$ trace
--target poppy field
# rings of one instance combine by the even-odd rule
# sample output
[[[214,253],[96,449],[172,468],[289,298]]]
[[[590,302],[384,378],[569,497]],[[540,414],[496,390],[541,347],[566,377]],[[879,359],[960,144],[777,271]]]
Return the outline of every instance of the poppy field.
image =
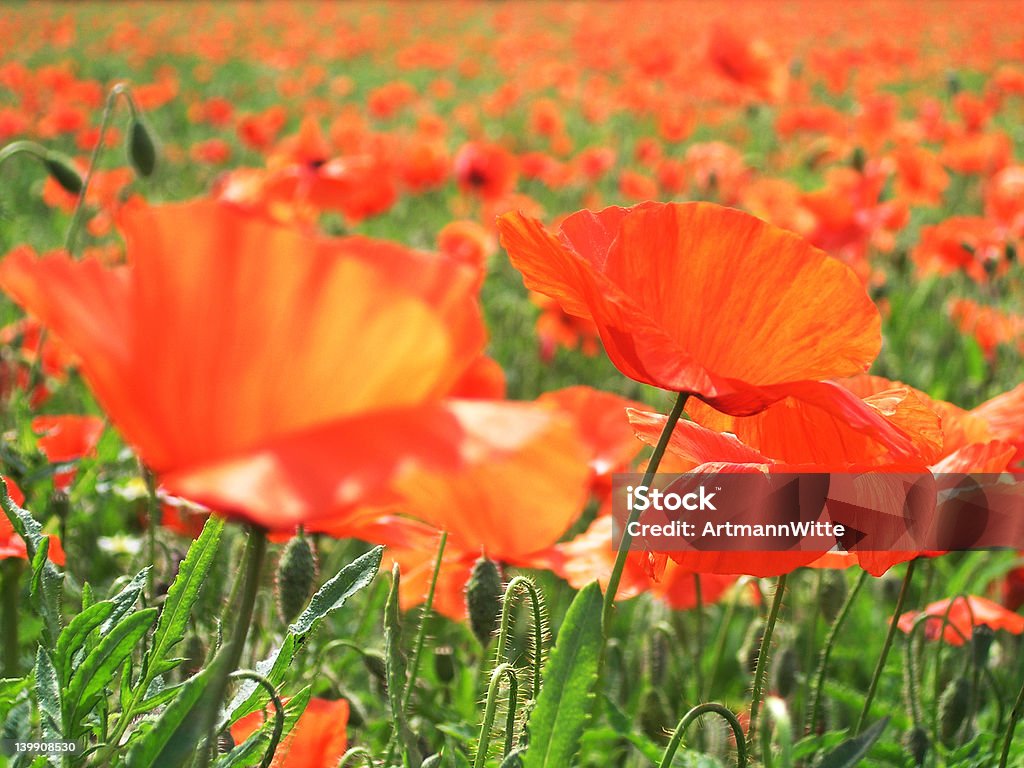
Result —
[[[1024,375],[1024,5],[1006,0],[564,3],[561,2],[0,3],[0,766],[68,768],[341,768],[1024,768]],[[807,506],[858,527],[819,543],[662,545],[635,502],[642,487],[685,487],[691,519],[729,520],[729,483],[798,478],[800,494],[742,510],[755,523],[800,517]],[[937,543],[917,530],[949,508],[959,515]],[[954,506],[968,485],[997,507]],[[902,528],[884,547],[876,528],[896,519]]]

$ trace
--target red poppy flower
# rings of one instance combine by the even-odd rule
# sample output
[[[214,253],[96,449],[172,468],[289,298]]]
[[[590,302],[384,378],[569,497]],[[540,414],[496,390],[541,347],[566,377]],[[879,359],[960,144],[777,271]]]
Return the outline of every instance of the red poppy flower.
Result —
[[[778,101],[784,96],[788,82],[788,72],[784,62],[761,40],[751,40],[725,25],[717,24],[712,27],[708,48],[708,56],[711,63],[719,73],[737,84],[748,88],[759,97],[771,101]]]
[[[103,430],[103,420],[96,417],[72,415],[42,416],[33,418],[31,426],[37,437],[37,445],[51,463],[57,464],[73,461],[87,455],[95,449]],[[58,488],[66,488],[74,479],[74,470],[57,473],[54,478],[54,485]]]
[[[60,254],[38,258],[22,247],[0,263],[0,285],[43,322],[81,358],[81,370],[110,417],[151,468],[161,474],[169,491],[222,511],[233,511],[270,528],[286,528],[361,501],[417,453],[429,464],[457,462],[457,419],[437,404],[480,355],[484,337],[470,270],[442,258],[363,238],[327,239],[280,227],[213,200],[157,207],[133,206],[122,216],[129,265],[109,270],[92,259],[75,262]]]
[[[332,768],[336,766],[347,749],[347,726],[349,715],[349,703],[344,698],[335,701],[313,697],[308,703],[292,730],[280,745],[271,764],[271,768]],[[244,717],[231,726],[231,735],[236,744],[240,744],[261,727],[266,718],[274,717],[273,709],[266,712],[256,712]]]
[[[975,596],[967,596],[941,600],[931,603],[922,611],[913,611],[905,613],[898,619],[898,627],[905,633],[910,631],[918,617],[925,615],[933,618],[927,619],[924,631],[927,638],[936,641],[941,636],[950,645],[959,646],[964,644],[964,637],[970,640],[974,627],[984,625],[996,630],[1004,630],[1018,635],[1024,633],[1024,616],[1015,613],[986,598]],[[942,633],[943,618],[948,612],[948,625]]]
[[[624,374],[643,383],[695,395],[727,413],[751,414],[786,396],[791,388],[817,389],[814,380],[861,372],[876,355],[880,344],[879,315],[852,270],[795,236],[738,211],[704,203],[663,204],[647,203],[628,209],[611,207],[599,212],[581,211],[565,219],[557,236],[547,232],[539,221],[511,212],[498,219],[501,239],[514,265],[524,274],[527,287],[555,298],[568,313],[595,321],[610,359]]]
[[[496,199],[511,191],[515,186],[518,173],[516,159],[509,151],[498,145],[481,142],[468,142],[459,149],[454,158],[454,172],[457,183],[463,191],[481,196],[485,199]]]

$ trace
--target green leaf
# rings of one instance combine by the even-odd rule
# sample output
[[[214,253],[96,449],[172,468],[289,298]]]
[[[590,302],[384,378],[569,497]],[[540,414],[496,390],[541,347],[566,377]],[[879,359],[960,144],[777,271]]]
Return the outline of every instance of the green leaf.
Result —
[[[114,604],[108,600],[90,606],[77,615],[59,635],[56,648],[57,668],[60,674],[60,679],[64,684],[68,683],[75,653],[81,648],[89,634],[108,618],[114,608]]]
[[[77,667],[65,693],[65,699],[69,704],[68,726],[73,729],[81,714],[88,712],[124,662],[132,653],[135,647],[148,631],[156,617],[157,609],[149,608],[129,615],[110,630],[86,656],[81,665]]]
[[[873,745],[877,742],[889,721],[888,716],[870,727],[861,734],[844,742],[823,757],[817,764],[817,768],[853,768],[867,755]]]
[[[618,737],[626,739],[643,754],[645,758],[653,764],[659,764],[664,751],[663,747],[657,745],[642,733],[636,732],[631,721],[610,698],[604,696],[603,701],[608,722]]]
[[[234,697],[227,707],[229,724],[245,716],[261,709],[265,702],[269,701],[269,696],[261,685],[250,679],[243,679]],[[284,682],[287,671],[294,657],[295,649],[295,636],[287,635],[284,642],[266,659],[256,663],[255,671],[266,678],[273,686],[279,686]]]
[[[35,691],[41,717],[40,717],[43,733],[46,738],[61,739],[64,729],[64,724],[62,712],[62,702],[59,683],[56,670],[45,648],[38,647],[35,668]]]
[[[289,628],[289,632],[301,640],[326,616],[343,606],[350,597],[371,583],[380,566],[384,547],[379,546],[374,548],[343,568],[337,575],[322,586],[313,596],[309,605]]]
[[[163,711],[152,727],[134,742],[128,752],[124,768],[179,768],[196,755],[197,747],[206,735],[203,731],[212,709],[218,707],[219,703],[203,697],[210,684],[225,674],[229,655],[219,652],[209,666],[183,684],[179,693]]]
[[[124,616],[131,612],[144,589],[152,566],[148,566],[143,569],[132,579],[114,596],[109,601],[115,606],[110,615],[100,626],[100,634],[105,635],[115,626],[119,623]]]
[[[580,591],[570,606],[544,671],[544,684],[529,720],[530,745],[524,760],[525,768],[559,768],[570,765],[578,749],[580,739],[589,716],[594,687],[597,681],[599,661],[602,647],[602,597],[599,585],[595,581]]]
[[[212,516],[207,521],[199,537],[193,541],[174,581],[170,586],[160,614],[147,664],[146,680],[175,668],[180,661],[169,659],[171,651],[185,636],[191,613],[219,549],[220,540],[224,529],[224,519]]]
[[[470,768],[470,762],[468,758],[458,746],[452,737],[447,737],[441,755],[442,760],[441,765],[445,768]]]

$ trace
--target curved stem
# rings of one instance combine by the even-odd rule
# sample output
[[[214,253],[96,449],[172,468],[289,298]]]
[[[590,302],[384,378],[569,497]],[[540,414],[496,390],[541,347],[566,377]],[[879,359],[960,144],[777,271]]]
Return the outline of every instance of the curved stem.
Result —
[[[868,690],[864,704],[854,731],[854,735],[859,735],[863,729],[869,714],[871,705],[898,627],[898,620],[903,610],[917,561],[911,559],[907,569],[883,646],[882,651],[875,668]]]
[[[743,729],[736,715],[720,703],[705,703],[694,707],[686,713],[676,726],[660,764],[660,768],[670,768],[673,760],[686,730],[696,719],[705,714],[712,713],[717,714],[727,721],[733,731],[737,747],[737,768],[745,768],[748,760],[748,752],[744,739]]]
[[[747,734],[747,748],[750,752],[753,747],[758,717],[767,669],[767,659],[772,638],[783,600],[788,574],[781,574],[778,579],[770,611],[763,631],[758,654],[752,693],[749,724]]]
[[[229,679],[249,679],[254,681],[264,688],[269,694],[275,711],[275,723],[270,743],[260,764],[260,768],[269,768],[272,762],[283,732],[285,721],[285,715],[283,703],[274,686],[267,678],[251,670],[239,670],[228,675]]]
[[[810,718],[806,726],[806,732],[813,732],[817,725],[821,707],[824,685],[831,654],[836,642],[840,630],[845,621],[854,601],[868,578],[868,571],[862,571],[854,587],[847,596],[829,631],[820,659],[816,674],[813,702],[810,712]]]
[[[534,652],[533,657],[533,680],[530,698],[536,698],[539,693],[541,682],[545,628],[544,605],[541,595],[531,580],[519,574],[509,582],[503,595],[499,634],[495,655],[495,665],[500,664],[505,655],[511,624],[511,609],[515,597],[524,593],[529,596],[531,603]]]
[[[497,704],[497,698],[502,677],[508,677],[510,697],[509,704],[510,712],[508,726],[514,726],[514,718],[517,699],[517,681],[514,668],[509,663],[501,663],[493,672],[491,676],[485,708],[484,718],[482,722],[477,751],[474,763],[474,768],[481,768],[485,765]],[[506,743],[511,744],[507,733],[506,734]]]
[[[626,560],[633,538],[629,532],[629,526],[639,518],[641,510],[637,509],[631,511],[623,530],[616,557],[605,594],[602,616],[602,626],[606,639],[610,628],[611,612],[621,579]],[[656,473],[675,427],[681,416],[690,393],[680,392],[663,428],[661,435],[648,463],[641,485],[648,485]]]
[[[19,140],[9,143],[0,149],[0,165],[18,154],[29,154],[41,161],[45,159],[47,152],[46,148],[36,142],[24,140]]]
[[[444,531],[441,535],[434,567],[425,603],[423,607],[418,631],[410,664],[408,678],[402,701],[402,707],[407,711],[418,674],[422,651],[425,643],[427,626],[431,615],[437,582],[446,545],[448,533]]]

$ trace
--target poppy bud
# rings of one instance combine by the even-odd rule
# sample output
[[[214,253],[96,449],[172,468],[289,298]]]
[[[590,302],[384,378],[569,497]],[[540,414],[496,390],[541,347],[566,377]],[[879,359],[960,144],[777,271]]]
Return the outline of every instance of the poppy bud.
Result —
[[[1015,263],[1017,260],[1017,249],[1014,243],[1008,241],[1005,246],[1005,257],[1007,262],[1011,264]]]
[[[526,748],[521,747],[512,750],[502,761],[499,768],[524,768],[523,756],[526,752]]]
[[[440,753],[436,753],[425,758],[421,764],[421,768],[439,768],[442,764],[442,757]]]
[[[497,624],[501,606],[502,590],[502,577],[496,563],[485,557],[481,557],[474,564],[471,575],[466,587],[466,604],[472,630],[482,645],[487,647]]]
[[[138,175],[142,177],[149,177],[155,169],[157,157],[156,145],[149,130],[141,119],[135,116],[132,120],[128,137],[127,153],[130,162]]]
[[[799,673],[799,660],[796,652],[792,647],[786,646],[775,657],[772,672],[773,689],[779,697],[786,698],[795,690]]]
[[[922,727],[916,726],[905,733],[903,741],[904,747],[911,755],[917,768],[924,766],[930,747],[930,740],[926,730]]]
[[[42,160],[50,176],[64,189],[72,195],[80,195],[84,185],[82,177],[73,166],[71,160],[59,152],[48,150]]]
[[[818,596],[820,609],[828,624],[833,624],[838,616],[848,592],[847,583],[845,577],[841,572],[833,570],[825,570],[822,575],[822,581]]]
[[[664,682],[668,674],[668,662],[670,651],[665,634],[661,632],[656,632],[649,636],[647,660],[651,681]]]
[[[60,490],[55,490],[50,496],[48,510],[49,514],[56,517],[61,520],[67,520],[70,509],[70,502],[67,492]]]
[[[664,737],[670,718],[670,714],[663,698],[658,689],[652,687],[645,691],[640,710],[640,721],[643,732],[653,740],[659,740]]]
[[[454,678],[455,674],[455,668],[453,656],[453,650],[451,646],[442,646],[436,648],[434,654],[434,667],[437,678],[444,684],[450,684]]]
[[[980,668],[985,668],[988,664],[989,652],[994,639],[994,631],[988,625],[980,624],[973,628],[971,639],[971,645],[974,664]]]
[[[965,677],[957,677],[941,696],[939,704],[939,730],[942,741],[950,749],[956,745],[955,738],[960,731],[969,715],[970,697],[970,685]]]
[[[291,623],[302,611],[311,592],[316,578],[317,568],[316,557],[309,540],[300,532],[289,541],[279,562],[276,577],[278,608],[280,616],[285,623]]]

